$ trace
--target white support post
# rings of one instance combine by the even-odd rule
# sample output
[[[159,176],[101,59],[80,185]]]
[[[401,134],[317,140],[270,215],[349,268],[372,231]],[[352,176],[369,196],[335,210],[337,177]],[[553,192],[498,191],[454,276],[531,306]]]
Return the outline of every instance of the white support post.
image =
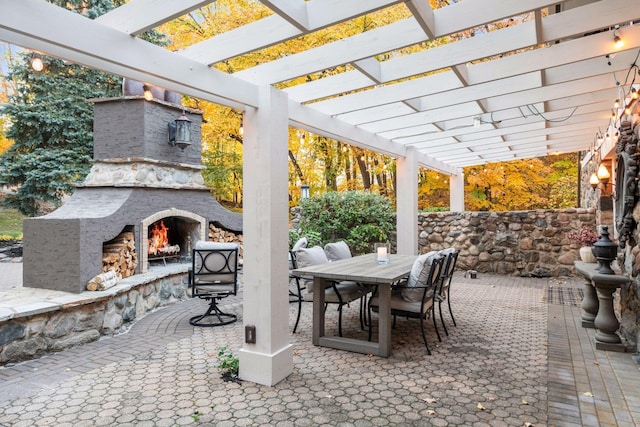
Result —
[[[243,125],[243,234],[244,238],[243,247],[244,261],[243,270],[243,316],[244,326],[255,326],[255,344],[245,342],[239,354],[239,375],[241,379],[268,386],[273,386],[293,372],[293,351],[289,341],[288,266],[287,262],[288,236],[288,100],[286,93],[264,85],[259,90],[258,109],[246,108]]]
[[[464,176],[463,169],[459,168],[457,175],[450,176],[450,212],[462,212],[465,210],[464,201]]]
[[[397,215],[396,219],[397,239],[397,254],[412,255],[417,254],[418,248],[418,171],[417,150],[413,147],[407,147],[406,157],[397,158],[397,181],[396,185],[397,199]]]

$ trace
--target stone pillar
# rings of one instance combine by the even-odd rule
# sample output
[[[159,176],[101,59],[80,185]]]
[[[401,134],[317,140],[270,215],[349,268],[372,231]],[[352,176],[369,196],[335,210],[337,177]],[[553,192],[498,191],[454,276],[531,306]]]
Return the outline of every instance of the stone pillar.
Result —
[[[259,88],[259,105],[257,109],[248,108],[244,115],[243,160],[243,217],[244,251],[243,280],[243,319],[245,327],[255,326],[255,343],[244,343],[239,355],[239,375],[241,379],[269,386],[273,386],[293,372],[293,358],[292,347],[289,342],[288,301],[288,120],[288,99],[286,94],[269,86]]]
[[[457,175],[452,175],[450,178],[450,212],[463,212],[465,208],[464,205],[464,178],[463,169],[459,167]]]
[[[406,157],[397,158],[397,212],[396,219],[397,241],[397,254],[414,255],[418,252],[418,220],[417,216],[418,206],[417,200],[418,196],[418,174],[417,151],[414,147],[407,147]]]

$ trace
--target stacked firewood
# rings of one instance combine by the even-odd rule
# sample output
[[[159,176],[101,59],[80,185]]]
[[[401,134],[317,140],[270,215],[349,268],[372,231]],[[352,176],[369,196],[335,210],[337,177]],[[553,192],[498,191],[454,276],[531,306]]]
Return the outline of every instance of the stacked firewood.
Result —
[[[90,291],[102,291],[114,286],[118,283],[118,278],[114,269],[105,272],[100,274],[92,278],[87,284],[86,288]]]
[[[243,234],[236,234],[230,231],[225,230],[217,227],[210,223],[208,237],[209,241],[220,242],[235,242],[240,245],[239,256],[242,259],[242,254]]]
[[[114,269],[116,276],[120,279],[134,275],[138,262],[138,256],[135,249],[134,232],[123,232],[110,242],[103,244],[102,271],[107,272]]]

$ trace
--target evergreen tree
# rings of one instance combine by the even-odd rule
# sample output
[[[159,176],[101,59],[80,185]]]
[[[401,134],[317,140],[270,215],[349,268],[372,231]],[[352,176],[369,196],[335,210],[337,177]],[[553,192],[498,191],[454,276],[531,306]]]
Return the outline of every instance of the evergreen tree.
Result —
[[[95,97],[118,96],[121,92],[121,78],[73,64],[66,64],[61,60],[45,57],[45,69],[41,72],[33,71],[29,65],[33,53],[23,53],[21,62],[9,72],[9,78],[15,81],[16,92],[10,96],[9,103],[2,108],[2,113],[10,118],[10,125],[6,136],[15,142],[0,158],[0,184],[15,187],[16,192],[6,197],[5,204],[29,215],[37,214],[42,201],[58,204],[64,195],[72,192],[74,184],[85,177],[91,166],[93,139],[93,106],[87,99]]]
[[[34,53],[25,51],[9,71],[7,78],[12,81],[15,91],[0,111],[11,122],[5,136],[15,143],[0,156],[0,184],[15,188],[15,192],[4,199],[6,205],[20,210],[23,214],[32,215],[40,213],[43,201],[59,205],[63,196],[73,192],[74,184],[82,180],[90,170],[93,150],[93,105],[88,99],[121,96],[122,78],[50,57],[42,57],[46,67],[40,73],[29,67]],[[51,2],[83,14],[92,19],[105,13],[116,5],[121,4],[122,0],[57,0]],[[142,38],[162,45],[162,37],[151,31]]]

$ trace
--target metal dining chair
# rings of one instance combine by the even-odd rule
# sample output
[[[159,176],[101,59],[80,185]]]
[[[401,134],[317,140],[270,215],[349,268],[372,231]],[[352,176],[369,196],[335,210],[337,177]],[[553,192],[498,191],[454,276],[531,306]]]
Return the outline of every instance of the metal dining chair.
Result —
[[[419,319],[420,327],[423,340],[428,354],[431,355],[431,351],[428,344],[424,323],[429,315],[431,315],[436,333],[440,340],[440,336],[435,321],[434,304],[436,292],[442,269],[445,257],[441,255],[435,254],[429,260],[429,262],[424,262],[416,283],[409,286],[408,281],[404,281],[392,288],[390,304],[394,328],[397,316],[409,318]],[[372,334],[372,326],[371,311],[377,312],[379,309],[379,296],[375,295],[369,299],[369,340],[371,340]],[[420,295],[420,298],[410,298],[405,290],[411,291],[413,295]]]
[[[440,281],[435,298],[438,303],[438,309],[441,322],[446,335],[449,335],[443,318],[442,309],[442,302],[446,300],[447,301],[448,309],[454,325],[457,326],[451,307],[450,290],[453,274],[454,274],[459,252],[457,250],[447,251],[440,252],[447,257],[446,258],[440,279]]]

